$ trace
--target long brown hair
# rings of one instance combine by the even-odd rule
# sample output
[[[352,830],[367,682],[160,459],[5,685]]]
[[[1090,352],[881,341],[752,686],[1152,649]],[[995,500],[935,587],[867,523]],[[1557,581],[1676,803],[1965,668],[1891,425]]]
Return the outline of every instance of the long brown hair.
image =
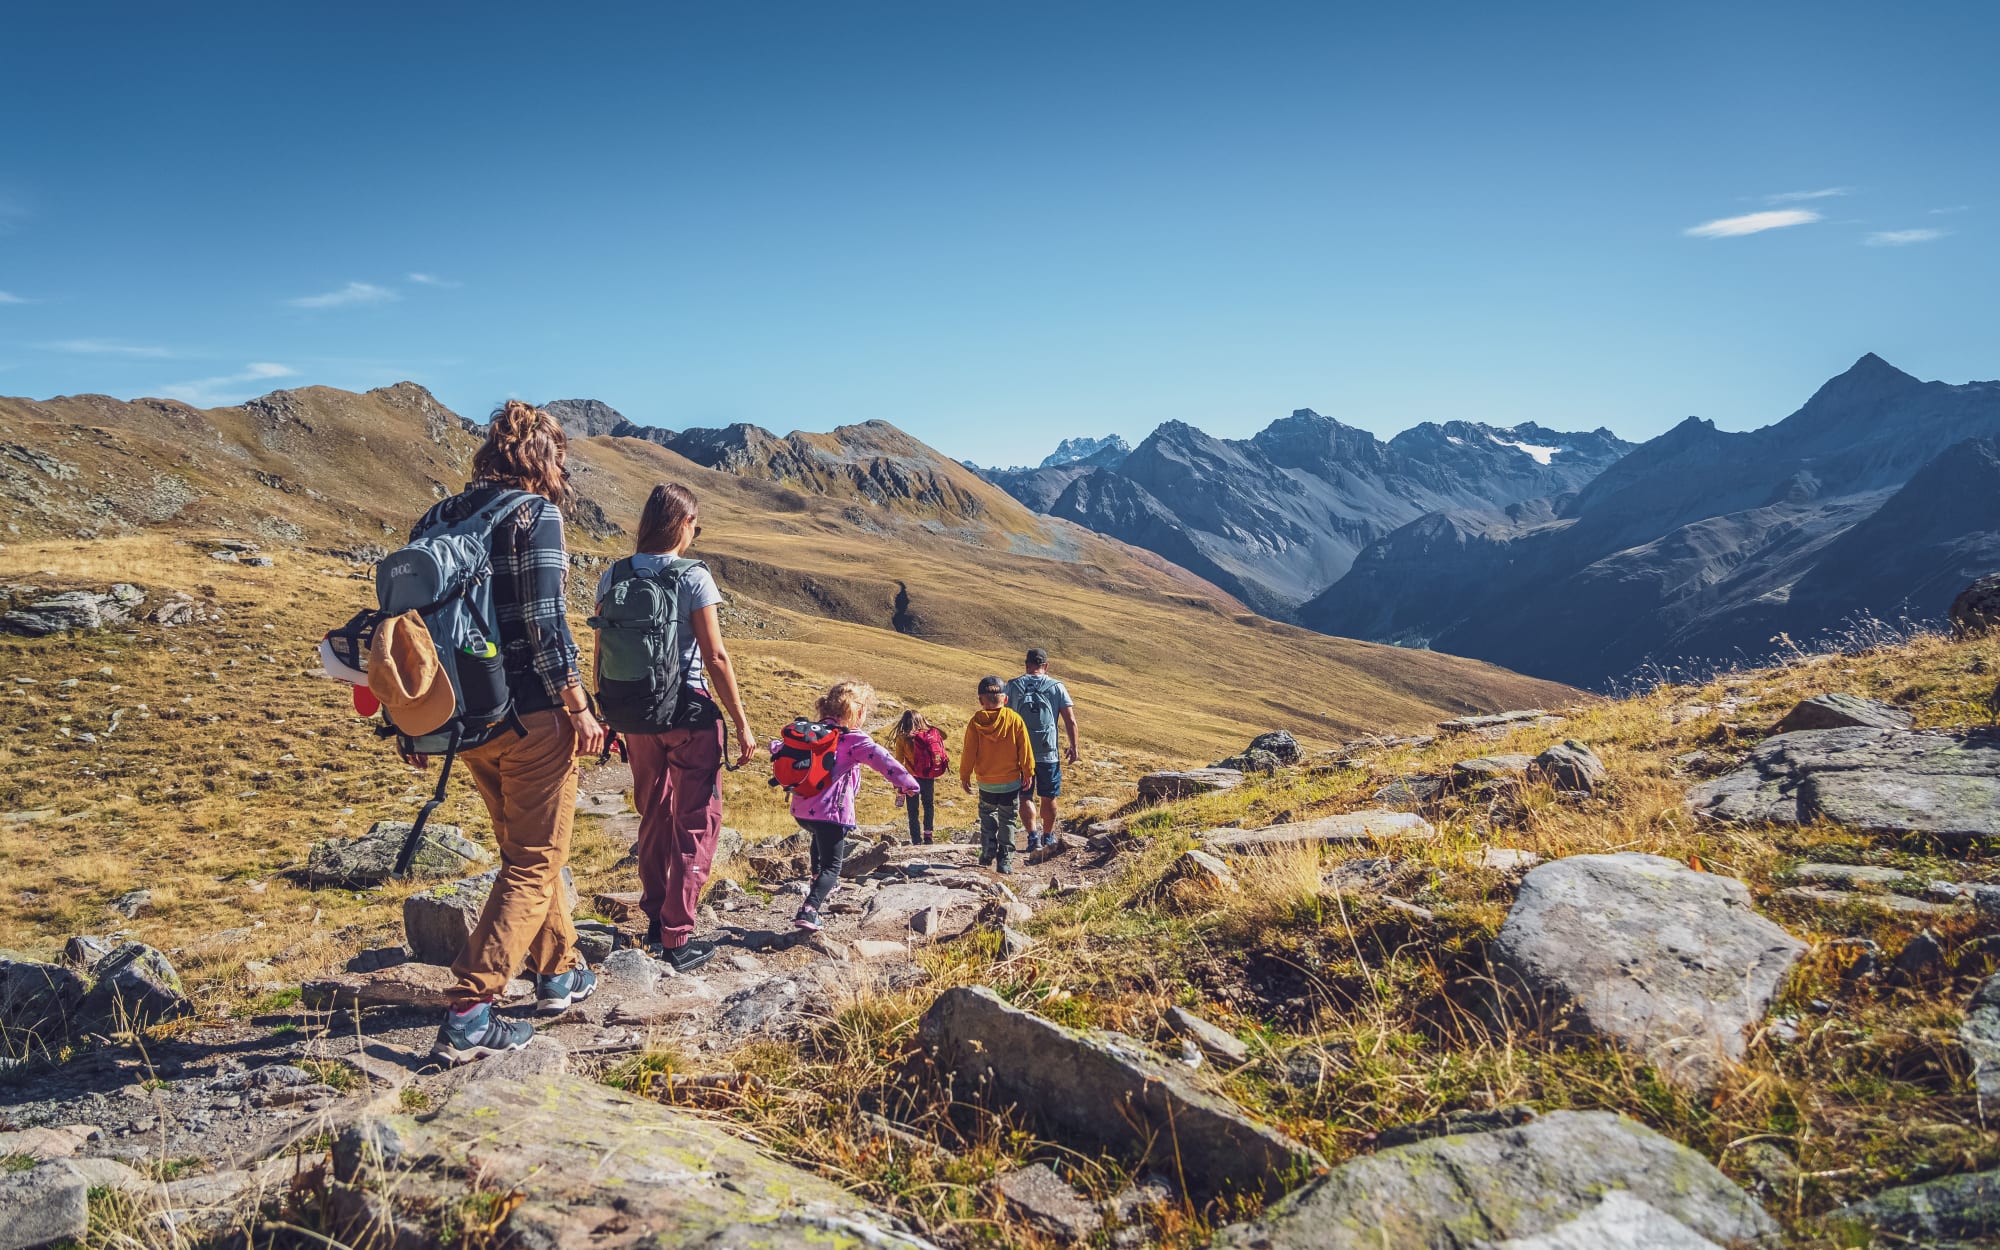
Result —
[[[635,542],[635,553],[677,551],[682,544],[682,529],[697,517],[697,502],[693,493],[681,484],[668,482],[656,485],[643,508]]]
[[[495,481],[517,489],[533,492],[561,505],[568,497],[566,462],[567,438],[558,421],[550,414],[518,399],[510,399],[492,412],[485,441],[473,457],[474,480]]]

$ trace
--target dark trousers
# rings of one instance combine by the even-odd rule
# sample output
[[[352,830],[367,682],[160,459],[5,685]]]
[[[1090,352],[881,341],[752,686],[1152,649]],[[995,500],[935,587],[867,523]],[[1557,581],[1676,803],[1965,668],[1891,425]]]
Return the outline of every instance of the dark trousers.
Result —
[[[980,863],[995,861],[1005,870],[1010,868],[1014,846],[1014,826],[1018,813],[1018,806],[1023,790],[1018,789],[997,794],[981,791],[979,797],[979,816],[982,845]]]
[[[913,844],[919,842],[920,834],[934,830],[934,808],[935,778],[917,778],[919,793],[909,797],[906,801],[910,838]],[[921,826],[919,821],[921,807]]]
[[[839,882],[845,855],[846,844],[853,827],[832,822],[798,819],[798,823],[811,839],[810,858],[812,876],[805,904],[818,912]]]

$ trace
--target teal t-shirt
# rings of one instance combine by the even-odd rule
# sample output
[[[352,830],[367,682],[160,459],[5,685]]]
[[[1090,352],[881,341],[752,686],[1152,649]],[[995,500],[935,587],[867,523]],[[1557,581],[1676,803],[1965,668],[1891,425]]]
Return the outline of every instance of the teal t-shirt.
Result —
[[[1033,754],[1037,763],[1052,763],[1060,758],[1058,729],[1061,711],[1074,705],[1063,683],[1045,675],[1024,674],[1010,681],[1005,688],[1009,707],[1021,715],[1028,729]]]

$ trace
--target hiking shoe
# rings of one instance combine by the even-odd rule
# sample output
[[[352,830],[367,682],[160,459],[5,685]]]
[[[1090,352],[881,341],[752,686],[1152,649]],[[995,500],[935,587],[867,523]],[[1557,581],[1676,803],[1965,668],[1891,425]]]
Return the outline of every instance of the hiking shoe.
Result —
[[[815,932],[821,931],[822,925],[817,910],[809,905],[800,907],[794,919],[795,928]]]
[[[716,954],[714,942],[691,940],[681,946],[664,950],[660,957],[678,973],[689,972],[707,963]]]
[[[1004,875],[1011,875],[1013,872],[1013,866],[1010,858],[1002,858],[995,864],[995,871]]]
[[[935,835],[933,831],[925,830],[922,836],[922,844],[929,845],[935,844]]]
[[[556,1014],[589,997],[597,986],[597,977],[588,967],[581,967],[550,977],[537,979],[537,1013]]]
[[[503,1020],[495,1015],[490,1003],[480,1003],[472,1010],[461,1014],[448,1009],[433,1048],[433,1054],[455,1064],[501,1054],[525,1047],[534,1035],[533,1026],[524,1021]]]

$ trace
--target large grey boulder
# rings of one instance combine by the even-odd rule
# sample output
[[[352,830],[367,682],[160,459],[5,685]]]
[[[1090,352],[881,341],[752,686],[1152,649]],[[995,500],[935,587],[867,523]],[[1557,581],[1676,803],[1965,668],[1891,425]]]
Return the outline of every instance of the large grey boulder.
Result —
[[[501,1177],[524,1196],[493,1231],[492,1243],[523,1246],[772,1247],[873,1247],[879,1250],[928,1250],[929,1243],[900,1229],[892,1218],[827,1180],[765,1155],[715,1122],[570,1075],[528,1074],[512,1080],[469,1081],[421,1121],[397,1113],[359,1121],[336,1137],[330,1203],[334,1234],[351,1245],[435,1245],[445,1239],[438,1221],[461,1208],[469,1177]]]
[[[0,1031],[15,1036],[32,1035],[45,1046],[67,1035],[79,1018],[82,1004],[92,985],[80,971],[61,965],[40,962],[0,951]]]
[[[1195,769],[1155,772],[1142,776],[1137,784],[1140,800],[1154,803],[1172,801],[1200,794],[1230,790],[1242,784],[1245,774],[1234,769],[1218,768],[1199,768]]]
[[[1415,813],[1366,809],[1251,830],[1210,829],[1199,836],[1207,848],[1216,853],[1239,854],[1291,847],[1346,844],[1395,839],[1427,839],[1435,836],[1436,828]]]
[[[30,636],[42,636],[71,631],[92,631],[130,622],[133,610],[144,600],[144,592],[129,584],[119,583],[108,593],[77,591],[64,592],[0,614],[0,631]]]
[[[55,1160],[18,1172],[0,1170],[0,1250],[21,1250],[67,1240],[81,1240],[88,1230],[87,1183],[83,1175],[65,1160]]]
[[[1590,1247],[1594,1250],[1676,1250],[1708,1244],[1740,1250],[1772,1243],[1779,1229],[1768,1215],[1702,1156],[1629,1119],[1607,1112],[1562,1111],[1502,1131],[1440,1137],[1363,1156],[1344,1164],[1278,1203],[1254,1222],[1224,1228],[1212,1243],[1220,1250],[1452,1250]],[[1580,1221],[1587,1230],[1650,1229],[1651,1241],[1623,1232],[1624,1240],[1575,1241]]]
[[[919,1033],[945,1071],[955,1074],[955,1097],[998,1109],[1015,1108],[1066,1144],[1144,1153],[1154,1163],[1174,1169],[1201,1198],[1232,1194],[1276,1195],[1305,1167],[1321,1165],[1312,1150],[1255,1121],[1234,1103],[1197,1086],[1186,1068],[1163,1061],[1131,1038],[1105,1031],[1076,1031],[1011,1006],[985,987],[955,987],[941,995],[923,1017]]]
[[[1603,788],[1609,779],[1608,769],[1589,746],[1577,740],[1570,739],[1542,751],[1533,759],[1530,772],[1535,776],[1545,779],[1557,789],[1593,793]]]
[[[441,885],[409,896],[403,906],[406,941],[414,961],[449,966],[463,949],[502,869],[496,868],[480,875]],[[573,913],[579,900],[568,865],[561,870],[562,894],[561,906]]]
[[[142,943],[130,942],[117,948],[91,968],[94,987],[81,1005],[84,1018],[118,1028],[137,1028],[192,1013],[195,1007],[184,992],[179,976],[164,954]]]
[[[1493,949],[1499,988],[1495,1008],[1533,1026],[1614,1040],[1641,1054],[1666,1080],[1694,1090],[1710,1088],[1728,1063],[1742,1059],[1748,1031],[1762,1019],[1805,945],[1753,910],[1747,886],[1734,878],[1691,870],[1672,859],[1629,853],[1565,857],[1529,871]]]
[[[1980,729],[1951,733],[1852,727],[1787,733],[1767,739],[1755,749],[1743,767],[1689,790],[1688,804],[1697,815],[1725,821],[1806,824],[1821,818],[1871,832],[1919,832],[1947,838],[2000,836],[2000,731]]]
[[[1910,729],[1915,721],[1910,713],[1881,702],[1846,693],[1826,693],[1798,702],[1776,726],[1773,731],[1780,734],[1798,731],[1856,727],[1891,729]]]
[[[1983,1119],[2000,1112],[2000,974],[1986,979],[1974,994],[1959,1031],[1961,1044],[1973,1062],[1973,1081]]]
[[[2000,629],[2000,571],[1980,577],[1955,597],[1948,612],[1954,636],[1961,639],[1978,637]]]
[[[1868,1244],[1858,1238],[1872,1233],[1879,1239],[1875,1244],[1933,1246],[1946,1239],[1954,1244],[1992,1245],[2000,1233],[2000,1170],[1965,1174],[1887,1190],[1865,1200],[1838,1209],[1826,1217],[1826,1226],[1843,1237],[1842,1245]]]
[[[308,885],[368,889],[392,879],[399,852],[413,825],[406,821],[379,821],[359,838],[328,839],[315,843],[309,853],[306,875]],[[463,836],[459,828],[450,824],[427,824],[409,874],[415,879],[461,876],[492,860],[490,853]]]
[[[1303,758],[1304,752],[1302,747],[1289,731],[1277,730],[1260,734],[1250,742],[1248,750],[1269,752],[1282,766],[1296,766]]]

